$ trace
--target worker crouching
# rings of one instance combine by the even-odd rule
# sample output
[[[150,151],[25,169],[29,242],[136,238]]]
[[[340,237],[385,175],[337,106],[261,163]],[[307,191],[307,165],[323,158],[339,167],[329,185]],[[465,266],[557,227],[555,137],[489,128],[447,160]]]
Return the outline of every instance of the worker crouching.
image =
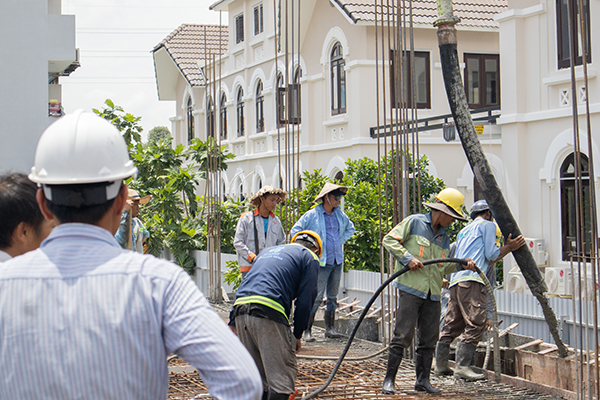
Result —
[[[411,344],[416,326],[418,338],[416,354],[416,377],[415,390],[438,394],[441,390],[432,386],[429,380],[434,350],[439,330],[441,289],[443,277],[450,272],[456,272],[460,267],[453,263],[436,264],[424,266],[422,261],[448,257],[450,245],[450,241],[445,229],[457,219],[466,220],[460,211],[465,198],[457,189],[446,188],[438,194],[434,203],[422,203],[432,210],[427,214],[415,214],[407,217],[384,237],[382,244],[396,258],[396,271],[406,266],[411,270],[400,276],[393,284],[399,291],[399,297],[394,334],[389,346],[389,355],[386,374],[382,388],[383,394],[395,394],[394,382],[405,349]],[[474,262],[468,261],[467,268],[474,269]]]
[[[297,368],[295,354],[301,349],[301,335],[308,325],[311,310],[316,297],[319,260],[323,247],[320,236],[312,231],[301,231],[294,236],[291,244],[271,247],[262,251],[255,261],[252,268],[239,287],[234,305],[230,315],[230,325],[253,358],[261,374],[264,389],[263,400],[294,399]],[[292,333],[290,324],[292,301],[295,307],[293,319],[294,328]]]

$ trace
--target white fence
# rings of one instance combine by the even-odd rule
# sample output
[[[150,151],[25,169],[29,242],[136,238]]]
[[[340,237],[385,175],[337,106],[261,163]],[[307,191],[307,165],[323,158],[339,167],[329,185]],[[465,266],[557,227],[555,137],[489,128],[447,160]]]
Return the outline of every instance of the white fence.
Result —
[[[513,293],[502,290],[495,290],[498,313],[498,319],[503,321],[501,327],[507,327],[516,321],[520,325],[512,332],[514,333],[541,339],[548,343],[554,343],[544,318],[542,310],[536,298],[530,294]],[[364,306],[368,302],[372,295],[382,283],[382,279],[379,273],[364,271],[350,270],[345,276],[345,296],[354,299],[361,300],[360,305]],[[573,328],[574,314],[580,321],[579,301],[576,302],[577,310],[573,311],[573,301],[569,299],[550,297],[549,302],[559,321],[559,332],[564,342],[570,346],[575,348],[575,335]],[[588,319],[590,326],[588,330],[588,342],[593,349],[593,302],[589,301],[588,306]],[[578,348],[580,348],[581,336],[579,330],[577,334]],[[387,303],[386,291],[383,291],[384,304]],[[582,318],[585,324],[585,304],[582,314]],[[373,307],[382,305],[379,298]],[[586,340],[584,330],[583,343]]]

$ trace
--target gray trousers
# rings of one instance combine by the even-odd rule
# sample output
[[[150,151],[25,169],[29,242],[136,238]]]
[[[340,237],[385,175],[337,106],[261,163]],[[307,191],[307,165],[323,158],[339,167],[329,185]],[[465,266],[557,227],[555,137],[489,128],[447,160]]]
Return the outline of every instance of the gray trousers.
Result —
[[[431,300],[430,295],[426,300],[413,295],[399,290],[399,305],[397,310],[396,323],[394,331],[394,335],[390,343],[390,351],[400,355],[403,350],[411,345],[416,327],[418,340],[416,353],[422,355],[433,354],[438,337],[439,332],[440,310],[440,302]]]
[[[254,360],[262,378],[264,391],[272,390],[280,394],[294,394],[297,369],[295,351],[296,341],[289,327],[265,318],[261,318],[248,315],[238,315],[235,319],[237,334],[240,340],[244,345]]]

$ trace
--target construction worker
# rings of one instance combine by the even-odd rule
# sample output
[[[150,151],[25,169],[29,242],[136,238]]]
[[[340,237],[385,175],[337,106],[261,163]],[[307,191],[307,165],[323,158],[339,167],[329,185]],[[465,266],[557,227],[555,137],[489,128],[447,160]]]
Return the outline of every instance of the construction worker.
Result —
[[[453,263],[423,266],[422,261],[448,257],[450,246],[450,241],[445,229],[456,219],[466,221],[461,211],[464,201],[464,197],[457,189],[447,188],[438,193],[434,203],[422,203],[431,209],[428,214],[416,214],[408,216],[384,237],[382,244],[396,260],[396,270],[407,266],[411,270],[400,276],[393,284],[399,291],[399,297],[394,334],[389,346],[389,354],[386,375],[383,382],[382,390],[384,394],[395,394],[395,378],[405,350],[412,342],[416,325],[418,341],[416,352],[416,377],[415,390],[438,394],[441,390],[432,386],[429,379],[435,345],[438,337],[440,316],[440,300],[443,277],[461,266]],[[474,262],[468,261],[467,268],[474,269]]]
[[[347,187],[327,182],[313,201],[319,204],[305,213],[293,226],[290,233],[294,235],[303,230],[313,230],[324,240],[323,247],[323,253],[320,258],[320,266],[318,276],[318,288],[316,300],[311,313],[309,322],[304,339],[308,342],[314,341],[311,331],[315,316],[326,290],[327,302],[324,317],[326,329],[325,338],[339,338],[340,336],[335,330],[335,313],[337,306],[337,299],[344,260],[343,245],[355,232],[354,224],[339,207],[342,198],[348,191]]]
[[[128,189],[128,199],[123,211],[119,228],[115,236],[116,239],[123,248],[135,251],[139,253],[144,253],[144,243],[151,235],[138,217],[140,205],[144,205],[149,203],[151,196],[149,195],[141,197],[137,191],[133,189]],[[129,231],[132,235],[127,235]]]
[[[248,352],[213,309],[186,272],[172,263],[149,256],[123,250],[114,238],[128,194],[124,180],[136,174],[136,169],[128,156],[127,147],[119,131],[103,118],[80,110],[59,119],[45,130],[38,143],[30,179],[42,186],[37,192],[37,201],[43,215],[58,224],[39,249],[0,264],[0,370],[10,372],[0,375],[0,399],[72,399],[76,398],[129,399],[166,399],[168,387],[167,355],[177,353],[198,370],[214,398],[259,400],[262,393],[260,376]]]
[[[485,375],[476,373],[469,367],[477,346],[485,330],[491,326],[491,305],[487,300],[487,292],[483,280],[475,271],[461,271],[453,274],[450,283],[450,298],[444,323],[436,349],[436,373],[443,375],[453,374],[453,371],[448,366],[448,360],[451,342],[462,333],[462,338],[456,349],[456,367],[453,375],[468,380],[475,380],[484,379]],[[470,214],[473,221],[459,232],[457,239],[457,249],[456,254],[458,258],[472,258],[486,276],[494,279],[494,264],[501,259],[508,253],[516,250],[526,243],[522,235],[514,239],[511,234],[506,240],[507,244],[501,248],[497,246],[497,226],[493,221],[493,215],[486,201],[480,199],[470,208]]]
[[[256,208],[247,212],[242,215],[238,221],[233,244],[236,249],[238,259],[238,263],[243,279],[250,269],[254,260],[260,252],[266,248],[282,244],[285,242],[285,234],[280,220],[273,212],[278,204],[286,198],[287,194],[284,190],[278,189],[271,186],[264,186],[250,198],[249,203]]]
[[[0,222],[0,262],[4,261],[38,248],[41,243],[49,234],[54,226],[54,221],[45,219],[37,204],[36,198],[37,186],[22,173],[11,173],[0,176]]]
[[[238,288],[233,310],[230,315],[230,324],[252,356],[261,374],[264,390],[263,399],[276,400],[284,400],[293,399],[295,395],[295,381],[297,373],[296,359],[294,354],[300,350],[302,333],[306,328],[316,295],[316,284],[320,258],[323,247],[320,236],[312,231],[300,231],[292,239],[291,244],[273,247],[263,250],[256,260],[251,270]],[[292,302],[294,302],[293,333],[290,328]]]

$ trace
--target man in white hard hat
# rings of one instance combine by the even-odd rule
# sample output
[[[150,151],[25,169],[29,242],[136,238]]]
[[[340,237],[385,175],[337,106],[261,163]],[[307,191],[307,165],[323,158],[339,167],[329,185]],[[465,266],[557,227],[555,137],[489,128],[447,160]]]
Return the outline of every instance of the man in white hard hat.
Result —
[[[243,278],[250,271],[253,262],[260,252],[269,247],[280,245],[285,242],[285,234],[280,220],[273,212],[278,204],[288,195],[285,191],[268,185],[263,187],[249,199],[249,203],[256,208],[245,213],[239,218],[233,243],[238,257],[238,264]]]
[[[397,278],[393,284],[399,291],[399,297],[394,334],[389,346],[387,369],[382,388],[384,394],[395,394],[395,378],[403,357],[404,351],[412,342],[416,326],[418,340],[415,365],[416,375],[415,390],[438,394],[441,390],[430,384],[430,375],[433,356],[439,330],[441,292],[443,277],[452,272],[456,272],[460,265],[452,263],[437,264],[424,266],[423,261],[449,257],[450,240],[445,229],[453,223],[455,219],[466,221],[461,210],[464,203],[464,197],[457,189],[447,188],[438,193],[434,203],[422,203],[431,210],[426,214],[414,214],[407,217],[390,231],[383,239],[382,244],[389,251],[396,261],[396,271],[406,266],[411,270]],[[470,260],[466,268],[474,270],[474,263]]]
[[[0,263],[38,248],[40,244],[49,234],[54,226],[54,221],[46,220],[40,211],[36,199],[37,186],[22,173],[11,173],[0,176],[0,232]]]
[[[140,205],[148,204],[151,198],[150,194],[142,198],[137,191],[133,189],[128,189],[128,199],[123,211],[119,228],[115,236],[115,238],[123,248],[135,251],[139,253],[144,253],[144,242],[151,235],[138,217]]]
[[[259,400],[263,391],[260,376],[248,352],[212,308],[185,271],[174,264],[149,256],[123,250],[114,238],[128,194],[124,179],[135,175],[136,169],[128,157],[126,144],[118,131],[106,120],[80,110],[58,120],[43,132],[38,144],[30,179],[42,186],[37,193],[37,201],[44,216],[59,223],[39,249],[0,264],[0,382],[0,398],[5,399],[166,399],[168,386],[167,356],[172,353],[180,355],[198,370],[214,398]]]
[[[323,250],[320,260],[320,266],[318,276],[318,287],[317,296],[305,335],[305,341],[310,342],[314,341],[311,330],[317,310],[321,303],[325,291],[327,297],[326,310],[324,316],[326,329],[325,338],[339,338],[340,334],[335,331],[335,313],[337,306],[337,298],[343,267],[344,256],[343,245],[355,232],[354,224],[339,207],[342,198],[348,191],[347,187],[327,182],[313,201],[319,204],[307,212],[295,223],[290,232],[292,236],[303,230],[315,231],[323,239]]]

